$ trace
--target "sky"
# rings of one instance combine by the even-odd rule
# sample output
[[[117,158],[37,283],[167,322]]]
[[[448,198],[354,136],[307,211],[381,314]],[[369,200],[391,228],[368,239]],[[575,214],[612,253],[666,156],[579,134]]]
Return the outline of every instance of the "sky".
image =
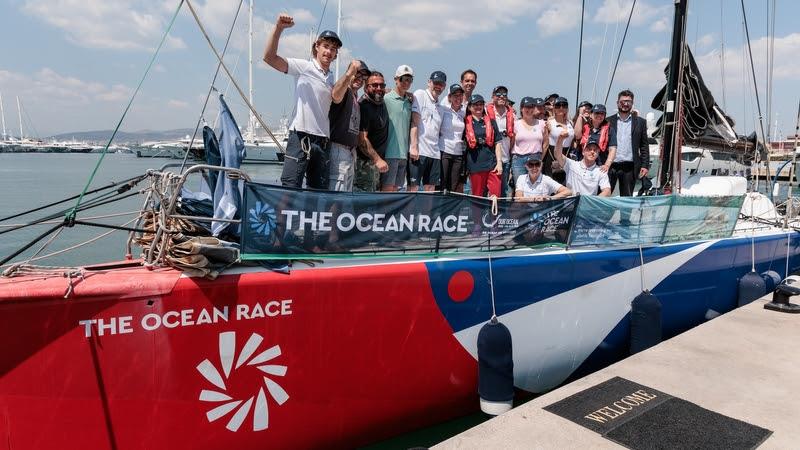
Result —
[[[488,95],[496,84],[508,86],[511,99],[560,93],[575,107],[580,40],[581,0],[443,0],[429,1],[343,0],[340,62],[342,74],[350,59],[358,58],[391,78],[398,64],[409,64],[416,73],[413,89],[423,89],[432,70],[443,70],[454,83],[464,69],[473,68],[478,74],[477,92]],[[7,132],[19,135],[16,98],[21,99],[24,134],[42,137],[64,132],[113,129],[118,123],[177,8],[179,0],[5,0],[0,21],[0,88]],[[127,131],[193,128],[201,114],[217,62],[185,3],[120,128]],[[758,127],[756,99],[749,63],[739,0],[690,0],[686,39],[717,102],[736,121],[739,134],[748,134]],[[793,23],[800,14],[800,3],[792,0],[744,0],[765,127],[778,136],[794,135],[800,94],[800,29]],[[293,78],[269,68],[261,59],[267,37],[279,12],[292,13],[296,26],[285,31],[278,51],[282,56],[309,58],[311,30],[336,29],[337,0],[254,0],[254,106],[272,127],[292,112]],[[672,0],[638,0],[608,99],[610,114],[618,91],[628,88],[636,94],[635,107],[646,115],[654,95],[665,82],[663,72],[668,57],[674,8]],[[633,0],[586,0],[579,99],[603,103]],[[236,0],[191,0],[216,49],[221,50],[241,2]],[[248,86],[248,29],[246,0],[236,21],[225,61],[246,93]],[[248,123],[245,104],[223,73],[213,85],[225,94],[240,125]],[[775,8],[772,84],[771,122],[767,125],[768,107],[768,8]],[[212,123],[219,107],[213,98],[202,117]]]

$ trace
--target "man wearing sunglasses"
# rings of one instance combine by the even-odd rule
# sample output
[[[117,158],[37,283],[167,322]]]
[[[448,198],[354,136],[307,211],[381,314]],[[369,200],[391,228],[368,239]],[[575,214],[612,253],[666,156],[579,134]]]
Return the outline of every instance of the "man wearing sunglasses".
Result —
[[[370,72],[365,63],[359,61],[359,68],[356,74],[341,101],[332,101],[329,114],[330,128],[330,139],[329,146],[330,164],[329,189],[333,191],[341,191],[350,192],[353,188],[356,151],[359,136],[360,116],[360,106],[358,102],[358,92],[364,84]]]
[[[566,187],[557,182],[550,177],[542,173],[542,158],[540,152],[531,155],[528,159],[525,164],[528,173],[518,177],[515,186],[515,200],[520,201],[536,202],[554,198],[562,198],[571,195],[571,191]]]
[[[413,81],[413,69],[407,65],[400,65],[395,72],[395,88],[384,96],[384,102],[389,116],[388,135],[388,140],[386,148],[386,161],[388,165],[388,170],[381,174],[381,191],[388,192],[396,191],[405,184],[410,142],[411,120],[413,97],[409,91]]]
[[[388,140],[388,131],[389,117],[384,101],[384,91],[386,86],[383,75],[379,72],[373,71],[367,79],[365,89],[365,94],[360,101],[360,115],[359,138],[354,185],[354,191],[373,192],[378,191],[380,174],[388,171],[388,165],[385,160],[386,145]]]
[[[645,119],[632,114],[634,95],[630,90],[623,90],[618,95],[618,113],[608,118],[608,122],[615,133],[617,141],[617,149],[614,160],[611,164],[608,173],[612,191],[613,191],[619,179],[619,196],[632,196],[636,182],[648,174],[650,163],[649,144],[647,140],[647,124]]]
[[[498,127],[501,132],[502,138],[499,142],[502,148],[502,160],[503,170],[501,178],[501,197],[505,197],[510,196],[508,183],[511,172],[511,159],[510,150],[515,146],[515,132],[514,123],[516,118],[514,112],[508,104],[508,91],[507,87],[501,85],[495,87],[492,92],[492,101],[486,108],[488,117],[496,122]]]

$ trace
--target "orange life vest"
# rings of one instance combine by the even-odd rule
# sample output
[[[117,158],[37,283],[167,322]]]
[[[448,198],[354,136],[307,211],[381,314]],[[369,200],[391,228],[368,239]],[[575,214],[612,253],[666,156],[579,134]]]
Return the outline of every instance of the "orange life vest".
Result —
[[[476,148],[477,144],[473,123],[473,117],[470,113],[465,119],[465,132],[467,143],[470,149]],[[486,136],[485,140],[488,147],[492,148],[494,145],[494,128],[488,115],[484,114],[483,120],[485,128],[485,132]]]
[[[609,132],[610,123],[604,120],[600,127],[600,139],[598,145],[601,152],[605,152],[608,148]],[[592,130],[591,125],[586,122],[583,127],[583,132],[581,138],[581,148],[585,147]]]
[[[514,112],[512,108],[507,106],[506,109],[506,132],[508,137],[511,138],[515,136],[514,128],[515,116]],[[494,103],[490,103],[486,108],[488,115],[490,119],[496,120],[496,111]]]

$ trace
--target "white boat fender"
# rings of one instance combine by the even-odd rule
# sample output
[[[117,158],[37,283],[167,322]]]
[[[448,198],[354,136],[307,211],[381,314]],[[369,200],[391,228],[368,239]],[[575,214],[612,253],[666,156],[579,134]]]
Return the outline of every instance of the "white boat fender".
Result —
[[[512,343],[511,333],[507,327],[498,321],[495,316],[481,328],[477,339],[478,361],[478,389],[481,410],[486,414],[495,415],[503,414],[512,408],[514,395],[513,366]]]
[[[780,284],[781,280],[781,276],[777,272],[773,270],[769,270],[762,273],[761,276],[765,283],[765,293],[769,293],[774,291],[776,287]]]
[[[752,271],[746,274],[740,279],[738,287],[738,306],[742,306],[748,304],[757,299],[763,297],[767,293],[765,280],[756,272]]]
[[[630,326],[630,354],[632,355],[647,349],[658,344],[662,341],[662,306],[660,300],[648,290],[644,290],[631,301]]]

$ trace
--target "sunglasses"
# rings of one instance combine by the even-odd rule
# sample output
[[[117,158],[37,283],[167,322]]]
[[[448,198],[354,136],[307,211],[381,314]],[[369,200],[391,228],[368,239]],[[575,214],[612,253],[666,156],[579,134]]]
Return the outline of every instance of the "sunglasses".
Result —
[[[368,85],[369,87],[384,88],[386,87],[386,84],[384,83],[372,83]]]
[[[555,104],[554,107],[557,108],[567,108],[568,106],[568,105],[564,103],[559,103],[561,104]]]
[[[497,97],[508,97],[508,93],[506,92],[499,92],[494,94]]]
[[[536,168],[541,166],[542,165],[541,161],[537,161],[535,162],[528,162],[526,163],[526,167],[531,168]]]
[[[413,76],[406,75],[399,77],[399,81],[405,83],[414,81],[413,80]]]

